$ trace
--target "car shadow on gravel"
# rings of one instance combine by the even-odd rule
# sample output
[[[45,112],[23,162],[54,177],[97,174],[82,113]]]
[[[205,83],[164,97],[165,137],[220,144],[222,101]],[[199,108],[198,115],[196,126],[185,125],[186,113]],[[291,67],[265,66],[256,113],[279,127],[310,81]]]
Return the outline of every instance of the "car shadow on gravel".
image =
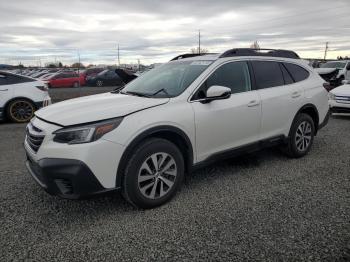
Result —
[[[44,192],[42,192],[41,201],[47,207],[51,207],[53,212],[49,212],[45,214],[50,220],[53,219],[59,223],[61,223],[53,217],[59,216],[64,221],[73,217],[76,219],[86,219],[86,215],[91,219],[100,217],[102,216],[118,214],[122,213],[126,215],[132,213],[136,213],[141,211],[125,201],[119,192],[111,192],[93,196],[85,199],[71,200],[62,199],[56,196],[52,196],[48,195]],[[249,169],[253,169],[257,168],[263,163],[278,159],[282,161],[289,159],[282,154],[278,148],[270,148],[252,153],[243,155],[214,163],[206,167],[204,167],[186,176],[183,185],[187,189],[183,190],[180,189],[178,193],[172,201],[177,201],[176,199],[184,193],[186,194],[186,191],[197,190],[201,187],[205,188],[208,180],[214,180],[212,181],[223,179],[228,176],[237,175],[242,175],[242,169],[249,173]]]

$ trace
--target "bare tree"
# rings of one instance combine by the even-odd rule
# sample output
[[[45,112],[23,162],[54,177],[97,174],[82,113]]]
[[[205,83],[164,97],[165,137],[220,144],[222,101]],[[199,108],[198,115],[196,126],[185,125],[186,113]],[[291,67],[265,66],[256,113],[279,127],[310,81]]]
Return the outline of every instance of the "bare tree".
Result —
[[[199,54],[199,49],[198,47],[196,48],[191,48],[191,53],[194,54]],[[205,54],[209,53],[209,50],[204,48],[200,48],[200,54]]]
[[[258,43],[258,41],[254,41],[254,43],[249,47],[255,49],[260,49],[260,47]]]

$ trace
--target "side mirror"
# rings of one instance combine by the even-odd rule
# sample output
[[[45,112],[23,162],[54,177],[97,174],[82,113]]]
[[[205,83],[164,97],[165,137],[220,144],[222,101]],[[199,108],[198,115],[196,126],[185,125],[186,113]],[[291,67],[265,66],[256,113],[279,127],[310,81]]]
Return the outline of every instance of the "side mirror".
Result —
[[[215,86],[212,86],[208,89],[206,94],[206,98],[204,98],[202,102],[204,103],[208,103],[215,100],[220,100],[229,98],[231,95],[231,89],[227,87],[214,85]]]
[[[350,63],[348,63],[346,67],[346,70],[350,70]]]

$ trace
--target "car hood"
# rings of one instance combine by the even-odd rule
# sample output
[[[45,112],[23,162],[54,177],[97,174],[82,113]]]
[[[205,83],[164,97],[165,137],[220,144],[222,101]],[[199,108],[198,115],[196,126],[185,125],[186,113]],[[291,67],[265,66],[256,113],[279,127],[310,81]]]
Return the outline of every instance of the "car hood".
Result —
[[[342,96],[350,96],[350,84],[345,84],[331,90],[330,92],[335,95]]]
[[[322,75],[323,74],[328,74],[336,71],[338,69],[334,68],[315,68],[315,70],[318,74]]]
[[[67,126],[91,122],[123,116],[142,110],[164,104],[168,102],[170,98],[148,98],[112,93],[106,93],[102,94],[73,99],[72,99],[57,103],[41,109],[36,112],[35,115],[43,120],[63,126]]]

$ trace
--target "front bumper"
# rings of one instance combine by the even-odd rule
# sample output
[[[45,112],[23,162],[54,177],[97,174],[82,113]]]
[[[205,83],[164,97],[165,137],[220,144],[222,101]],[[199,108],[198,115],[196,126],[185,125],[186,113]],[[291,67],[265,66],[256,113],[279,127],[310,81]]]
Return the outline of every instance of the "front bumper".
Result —
[[[64,198],[72,199],[76,199],[107,192],[115,190],[116,189],[106,189],[102,186],[93,173],[86,164],[79,160],[67,159],[48,158],[42,159],[36,162],[27,154],[26,166],[29,172],[36,182],[50,194],[53,195],[57,195]]]
[[[339,102],[336,100],[329,100],[329,102],[330,108],[332,113],[350,113],[350,101],[348,102]]]

